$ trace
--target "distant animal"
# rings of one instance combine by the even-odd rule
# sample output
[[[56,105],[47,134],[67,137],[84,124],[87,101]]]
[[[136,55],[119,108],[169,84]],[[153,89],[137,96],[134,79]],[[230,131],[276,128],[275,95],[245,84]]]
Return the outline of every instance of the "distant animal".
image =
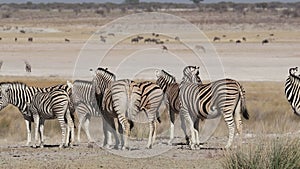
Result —
[[[247,41],[246,38],[247,37],[242,37],[242,39],[245,43]]]
[[[0,40],[2,40],[2,37],[0,37]]]
[[[225,36],[227,35],[222,35],[223,38],[227,37]]]
[[[164,45],[162,45],[162,50],[164,51],[168,51],[168,48]]]
[[[70,40],[66,38],[65,37],[65,42],[70,42]]]
[[[25,71],[30,73],[31,71],[31,66],[28,61],[24,61],[25,65]]]
[[[241,43],[241,40],[236,40],[236,44]]]
[[[155,36],[157,34],[153,33],[152,32],[152,36]]]
[[[31,37],[29,37],[28,40],[28,42],[33,42],[33,38]]]
[[[162,41],[158,39],[155,43],[158,44],[164,44],[164,41]]]
[[[138,43],[139,42],[139,38],[137,36],[136,38],[133,38],[131,39],[131,43]]]
[[[137,36],[138,39],[141,40],[145,38],[141,36]]]
[[[15,40],[16,43],[17,41],[17,37],[16,36],[14,40]]]
[[[115,34],[113,33],[108,33],[108,36],[115,36]]]
[[[144,43],[148,43],[151,42],[151,38],[146,38],[144,41]]]
[[[3,61],[1,59],[0,64],[0,71],[3,64]]]
[[[25,34],[25,30],[20,30],[20,34],[21,33]]]
[[[216,41],[220,41],[222,39],[219,37],[214,37],[213,39],[214,43]]]
[[[230,39],[229,42],[234,42],[234,40]]]
[[[159,37],[159,34],[156,34],[155,37]]]
[[[106,37],[105,37],[101,35],[100,34],[100,39],[104,44],[106,41]]]
[[[205,48],[201,45],[195,45],[195,49],[197,50],[201,50],[205,53],[206,52]]]
[[[274,36],[274,34],[272,33],[270,34],[268,35],[270,36]]]
[[[262,46],[263,45],[270,42],[269,41],[268,39],[264,39],[262,42]]]
[[[176,41],[179,41],[180,39],[177,35],[175,38]]]

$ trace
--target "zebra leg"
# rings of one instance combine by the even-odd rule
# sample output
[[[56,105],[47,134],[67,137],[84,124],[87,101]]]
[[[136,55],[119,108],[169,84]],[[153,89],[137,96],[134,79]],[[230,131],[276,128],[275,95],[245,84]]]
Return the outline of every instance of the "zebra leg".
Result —
[[[39,115],[34,115],[33,119],[34,117],[35,131],[35,142],[33,146],[35,149],[37,147],[39,139],[39,131],[40,133],[39,127],[39,123],[40,123],[39,119],[40,119]]]
[[[74,137],[74,124],[70,113],[67,109],[66,119],[67,117],[67,128],[68,128],[67,132],[67,136],[66,140],[67,138],[66,144],[69,144],[70,147],[73,147]],[[70,136],[70,132],[71,134],[71,141],[69,140]]]
[[[152,141],[155,129],[155,123],[154,125],[155,121],[151,121],[149,124],[149,135],[147,147],[149,149],[153,148],[152,147],[152,143],[153,145]]]
[[[66,144],[66,136],[65,138],[66,130],[66,124],[64,120],[64,117],[58,117],[59,122],[60,124],[62,136],[62,140],[60,146],[59,144],[59,148],[63,148]]]
[[[195,149],[195,141],[196,143],[195,139],[194,124],[192,119],[187,111],[188,110],[181,110],[180,114],[183,116],[184,116],[184,118],[189,129],[191,134],[191,137],[190,144],[189,144],[191,149]]]
[[[225,147],[225,149],[229,148],[231,145],[233,141],[235,129],[235,124],[233,120],[233,112],[227,112],[226,114],[226,112],[223,114],[224,116],[225,121],[227,124],[229,132],[229,136],[228,141]]]
[[[240,109],[241,103],[240,104],[241,100],[239,98],[239,103],[238,101],[234,116],[236,125],[237,127],[237,134],[240,134],[241,136],[242,132],[242,126],[241,111],[241,107]]]
[[[27,139],[26,146],[30,146],[31,142],[31,122],[30,121],[25,119],[25,121],[27,132]]]
[[[180,113],[181,127],[184,133],[186,141],[186,144],[189,145],[190,143],[190,139],[187,133],[186,125],[186,121],[184,116]]]
[[[170,138],[168,142],[168,145],[172,145],[172,141],[174,140],[174,127],[175,117],[175,113],[169,108],[170,123]]]
[[[85,119],[83,127],[84,126],[83,128],[87,136],[89,143],[96,142],[91,138],[89,130],[90,116],[86,118]]]
[[[108,139],[109,135],[108,137],[109,134],[108,129],[108,125],[106,119],[105,120],[104,116],[102,116],[103,131],[103,147],[108,147],[109,146],[108,143]]]
[[[154,120],[154,129],[152,141],[152,145],[155,143],[157,131],[157,124]]]
[[[79,123],[77,131],[78,131],[77,135],[77,139],[80,144],[81,140],[80,135],[81,133],[81,129],[82,125],[86,119],[85,120],[85,116],[84,116],[79,113],[77,113],[78,115]]]
[[[122,150],[129,149],[128,144],[128,139],[129,135],[130,125],[128,121],[125,116],[126,115],[120,114],[118,115],[118,119],[122,126],[123,130],[122,138],[124,141],[124,145],[122,146]]]
[[[39,128],[40,132],[40,136],[41,142],[40,147],[43,148],[44,146],[44,125],[45,119],[44,118],[40,118],[40,124],[39,122],[40,127]]]
[[[196,140],[196,145],[199,146],[200,146],[199,131],[199,120],[201,119],[196,119],[196,121],[194,123],[194,129]]]

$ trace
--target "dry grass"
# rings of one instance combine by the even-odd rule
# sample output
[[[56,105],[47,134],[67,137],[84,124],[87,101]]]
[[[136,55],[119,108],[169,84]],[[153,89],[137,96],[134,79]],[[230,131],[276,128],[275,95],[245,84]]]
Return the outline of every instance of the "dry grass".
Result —
[[[300,156],[300,152],[299,148],[300,144],[299,140],[293,139],[274,139],[272,140],[261,140],[262,144],[256,145],[243,146],[236,149],[225,152],[225,159],[223,163],[223,168],[228,169],[246,168],[257,169],[263,168],[266,169],[280,169],[284,168],[295,169],[300,167],[300,163],[299,160]]]

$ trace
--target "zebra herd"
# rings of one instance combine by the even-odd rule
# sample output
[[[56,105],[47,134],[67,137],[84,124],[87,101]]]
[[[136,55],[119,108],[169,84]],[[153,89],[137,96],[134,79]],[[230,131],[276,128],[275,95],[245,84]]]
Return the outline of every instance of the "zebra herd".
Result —
[[[34,147],[38,146],[43,147],[44,143],[44,121],[50,119],[58,119],[62,132],[62,139],[60,147],[68,146],[72,146],[74,142],[74,131],[75,123],[74,114],[77,113],[79,123],[78,130],[78,142],[80,142],[80,131],[83,127],[89,142],[94,142],[89,131],[89,124],[91,117],[96,116],[102,117],[103,121],[104,141],[102,145],[108,147],[112,145],[112,136],[114,137],[115,143],[114,148],[119,149],[129,149],[128,142],[130,131],[136,121],[137,114],[141,112],[145,112],[149,126],[149,135],[147,148],[152,148],[156,138],[157,127],[157,123],[161,123],[160,116],[166,107],[170,117],[170,135],[169,144],[172,144],[174,137],[174,132],[175,114],[179,114],[181,122],[181,127],[184,132],[187,143],[191,149],[202,144],[199,140],[199,124],[200,120],[211,119],[222,115],[227,125],[229,132],[229,137],[225,148],[229,148],[232,144],[236,127],[238,133],[242,133],[242,117],[249,120],[249,115],[246,108],[245,99],[245,92],[242,86],[238,81],[231,79],[222,79],[208,83],[203,83],[199,75],[199,67],[195,66],[188,66],[183,69],[183,77],[181,82],[177,83],[175,77],[164,70],[157,70],[155,73],[157,78],[156,82],[146,81],[135,81],[128,79],[123,79],[117,80],[115,75],[111,72],[103,68],[99,68],[93,72],[93,81],[76,80],[72,83],[62,84],[44,88],[29,86],[20,82],[4,82],[0,83],[0,110],[11,104],[17,107],[23,115],[26,124],[27,132],[27,145],[31,145],[31,124],[35,123],[35,142]],[[296,114],[300,116],[300,100],[299,96],[300,82],[300,77],[297,67],[289,69],[289,78],[286,80],[285,91],[287,98]]]

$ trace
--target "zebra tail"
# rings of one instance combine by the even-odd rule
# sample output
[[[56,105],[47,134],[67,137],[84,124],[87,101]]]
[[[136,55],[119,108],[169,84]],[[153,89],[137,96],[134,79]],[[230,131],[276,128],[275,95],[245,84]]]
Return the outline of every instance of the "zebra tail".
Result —
[[[247,120],[249,119],[249,115],[248,111],[246,107],[245,94],[245,92],[242,86],[242,84],[241,86],[238,82],[240,94],[241,100],[241,111],[243,115],[243,117]]]
[[[134,126],[134,122],[132,120],[128,120],[130,127],[130,132]]]

